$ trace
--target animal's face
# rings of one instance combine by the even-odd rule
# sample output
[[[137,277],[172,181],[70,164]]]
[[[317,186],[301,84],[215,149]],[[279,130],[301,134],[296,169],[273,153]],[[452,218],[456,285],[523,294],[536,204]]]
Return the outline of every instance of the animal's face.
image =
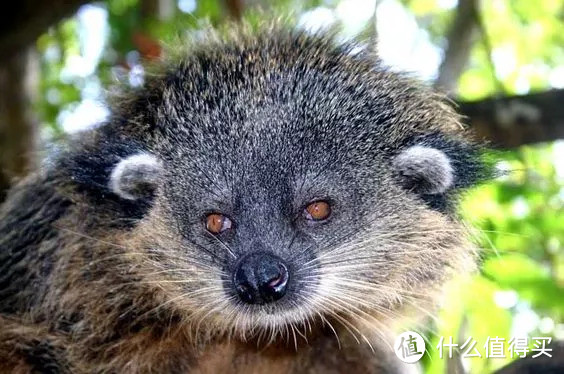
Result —
[[[477,168],[469,148],[451,128],[457,121],[448,109],[404,80],[377,70],[362,57],[327,52],[322,58],[310,51],[285,51],[295,62],[273,61],[259,51],[232,52],[250,56],[247,63],[235,64],[228,58],[203,55],[175,71],[175,78],[161,81],[161,100],[150,115],[158,130],[146,137],[142,151],[124,157],[114,165],[109,184],[112,192],[130,203],[150,195],[151,206],[133,231],[136,245],[146,252],[143,263],[147,280],[165,292],[168,304],[185,313],[195,324],[213,323],[220,328],[244,334],[267,331],[283,333],[291,326],[306,326],[312,319],[337,321],[349,329],[351,323],[381,324],[382,316],[393,317],[400,305],[417,303],[428,294],[425,290],[440,281],[449,267],[457,267],[465,255],[459,227],[449,212],[448,202],[454,190],[470,183]],[[197,86],[204,92],[189,92]]]

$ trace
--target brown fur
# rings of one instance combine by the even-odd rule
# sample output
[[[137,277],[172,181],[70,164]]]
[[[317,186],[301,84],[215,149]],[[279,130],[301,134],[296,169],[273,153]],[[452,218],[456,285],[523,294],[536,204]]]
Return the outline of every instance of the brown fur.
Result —
[[[418,269],[424,262],[427,274],[434,274],[430,266],[443,267],[445,261],[453,270],[467,267],[470,262],[458,229],[454,229],[452,222],[438,214],[427,214],[418,218],[420,230],[414,227],[413,234],[405,235],[403,241],[417,243],[417,248],[398,255],[402,262],[383,289],[392,315],[371,309],[357,311],[361,318],[340,313],[336,318],[327,317],[337,332],[315,319],[310,330],[304,329],[308,342],[293,331],[272,346],[265,346],[265,342],[253,337],[246,343],[236,338],[230,338],[229,322],[206,314],[209,310],[186,299],[174,300],[178,292],[176,283],[167,283],[167,274],[156,274],[152,257],[140,250],[155,240],[160,240],[159,247],[170,248],[179,242],[158,211],[147,217],[130,233],[114,232],[77,217],[90,217],[93,207],[77,204],[77,211],[54,224],[60,231],[58,243],[62,250],[56,263],[54,284],[42,308],[54,314],[48,318],[55,321],[71,320],[79,316],[81,323],[72,331],[62,335],[48,333],[55,327],[47,328],[29,321],[0,327],[10,338],[5,339],[0,356],[10,358],[4,365],[25,372],[25,354],[15,354],[21,345],[32,346],[39,341],[65,347],[63,359],[71,363],[71,373],[115,372],[148,373],[160,372],[183,373],[294,373],[391,372],[396,363],[380,351],[389,349],[394,328],[409,320],[410,306],[417,305],[415,311],[428,310],[434,303],[434,284],[442,284],[443,278],[427,280],[427,290],[414,289],[411,280],[420,276],[415,273],[410,274],[406,269]],[[357,327],[376,349],[376,353],[354,332]],[[387,342],[383,342],[380,335],[373,335],[372,330],[386,333]],[[191,310],[189,315],[177,315],[177,310]],[[88,227],[96,226],[101,232],[88,232]],[[427,249],[419,243],[433,243]],[[108,271],[107,261],[113,263]],[[406,302],[403,308],[396,304]],[[196,337],[195,326],[199,329]]]

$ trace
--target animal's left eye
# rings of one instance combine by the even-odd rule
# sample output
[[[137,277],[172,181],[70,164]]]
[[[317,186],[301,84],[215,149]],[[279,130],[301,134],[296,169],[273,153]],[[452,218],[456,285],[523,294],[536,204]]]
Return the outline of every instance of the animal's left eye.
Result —
[[[314,221],[321,221],[326,219],[330,216],[331,212],[331,207],[329,203],[325,201],[316,201],[311,203],[305,208],[304,212],[306,219]]]
[[[205,227],[206,225],[206,230],[213,234],[218,234],[224,232],[232,227],[232,220],[227,217],[221,214],[217,213],[214,213],[207,215],[206,220]]]

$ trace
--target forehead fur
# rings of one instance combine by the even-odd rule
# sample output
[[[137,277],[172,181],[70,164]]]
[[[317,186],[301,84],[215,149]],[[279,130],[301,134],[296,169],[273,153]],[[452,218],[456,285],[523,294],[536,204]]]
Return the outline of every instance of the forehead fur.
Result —
[[[194,43],[179,57],[167,62],[165,70],[149,78],[145,88],[126,103],[119,103],[113,119],[121,123],[121,131],[136,133],[140,125],[154,136],[156,146],[182,141],[205,147],[221,147],[228,143],[261,143],[265,152],[270,152],[284,141],[301,137],[314,144],[341,147],[351,144],[350,136],[366,142],[355,142],[355,147],[397,148],[407,138],[433,131],[454,133],[459,129],[456,116],[439,98],[407,78],[387,71],[376,56],[365,52],[352,53],[356,45],[338,43],[330,36],[313,35],[303,32],[278,29],[265,29],[253,32],[240,30],[233,31],[238,36],[210,37]]]

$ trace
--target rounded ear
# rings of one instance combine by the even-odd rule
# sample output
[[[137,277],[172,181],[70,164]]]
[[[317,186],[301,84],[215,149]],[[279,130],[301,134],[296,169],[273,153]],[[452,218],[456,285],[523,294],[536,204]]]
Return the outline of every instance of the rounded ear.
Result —
[[[127,200],[135,200],[143,198],[148,198],[152,196],[157,186],[157,184],[162,173],[162,165],[156,157],[147,153],[140,153],[128,157],[121,160],[114,166],[109,179],[109,187],[111,191],[120,197]]]
[[[403,150],[393,159],[393,165],[405,187],[421,194],[443,194],[454,185],[454,171],[449,158],[443,151],[432,147],[420,145],[415,145]]]

